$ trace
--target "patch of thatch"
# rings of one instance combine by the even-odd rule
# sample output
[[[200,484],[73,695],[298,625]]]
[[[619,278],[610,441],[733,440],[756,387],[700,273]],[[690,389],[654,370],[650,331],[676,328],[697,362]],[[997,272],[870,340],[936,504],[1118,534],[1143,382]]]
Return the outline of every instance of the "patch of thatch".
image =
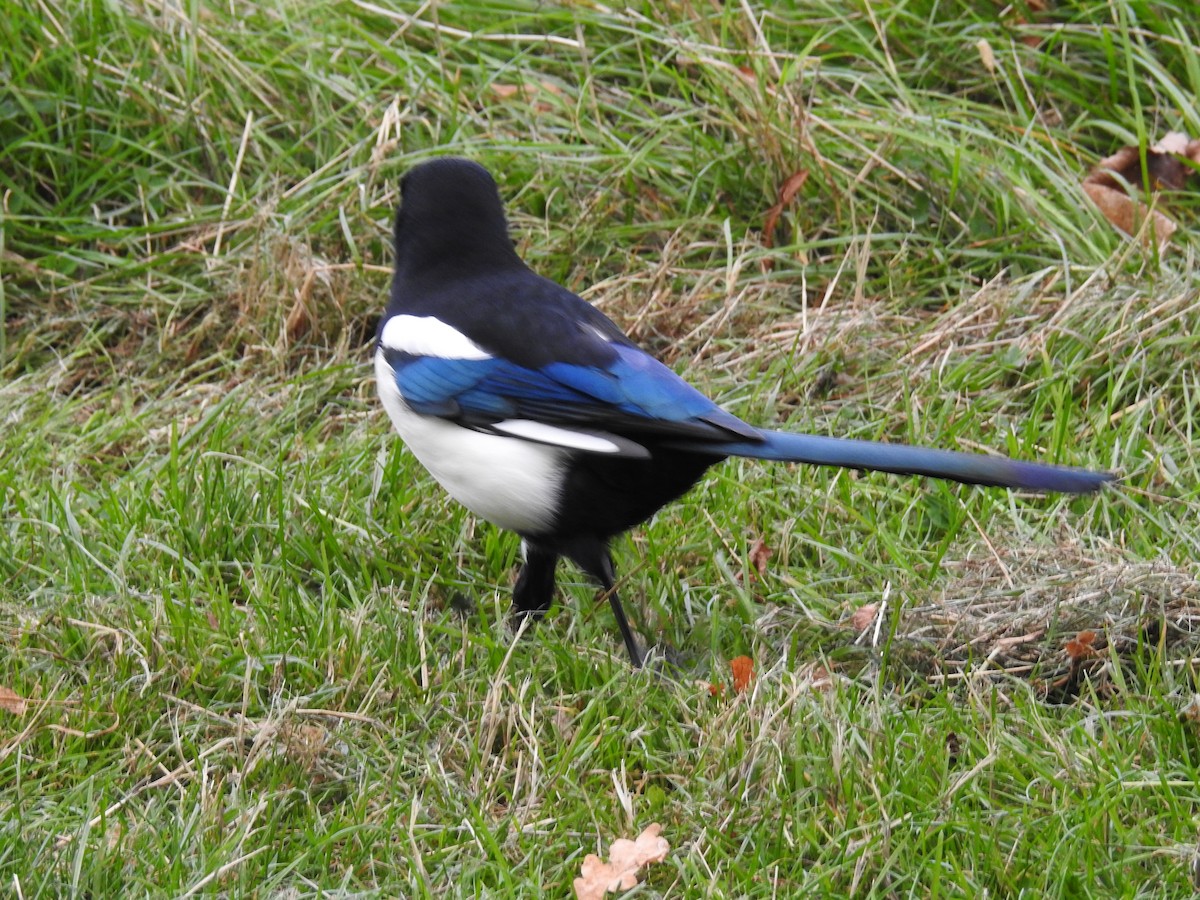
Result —
[[[990,672],[1034,678],[1051,699],[1075,694],[1083,675],[1103,675],[1113,656],[1162,649],[1172,658],[1189,658],[1200,649],[1200,571],[1163,560],[1149,562],[1127,561],[1091,553],[1071,542],[1056,545],[1009,549],[948,565],[952,577],[933,603],[903,610],[896,633],[897,640],[925,645],[938,680],[954,680]]]
[[[1046,699],[1056,703],[1076,696],[1087,680],[1099,693],[1107,690],[1114,664],[1128,664],[1139,656],[1159,666],[1200,666],[1200,564],[1124,560],[1116,550],[1090,552],[1071,540],[1020,548],[1001,544],[960,561],[944,562],[941,588],[886,589],[878,599],[858,605],[834,625],[813,606],[771,608],[757,623],[758,634],[777,653],[786,657],[789,647],[806,647],[837,671],[851,676],[875,669],[886,653],[891,681],[912,676],[939,685],[1015,678],[1029,680]]]

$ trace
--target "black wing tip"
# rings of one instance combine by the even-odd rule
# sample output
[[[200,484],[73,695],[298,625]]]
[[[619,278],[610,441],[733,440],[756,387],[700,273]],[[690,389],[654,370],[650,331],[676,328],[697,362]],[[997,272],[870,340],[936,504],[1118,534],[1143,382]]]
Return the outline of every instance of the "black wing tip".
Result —
[[[1118,486],[1121,482],[1121,478],[1118,474],[1110,472],[1097,472],[1093,473],[1096,477],[1095,484],[1090,488],[1089,492],[1095,492],[1104,489],[1105,485]]]
[[[724,440],[730,434],[744,441],[760,444],[765,443],[767,436],[764,432],[748,424],[720,407],[715,407],[713,410],[699,417],[701,421],[720,429],[717,437]]]
[[[1025,487],[1037,491],[1076,494],[1092,494],[1104,489],[1106,485],[1118,485],[1121,479],[1116,473],[1081,469],[1046,467],[1039,466],[1040,471],[1033,473]]]

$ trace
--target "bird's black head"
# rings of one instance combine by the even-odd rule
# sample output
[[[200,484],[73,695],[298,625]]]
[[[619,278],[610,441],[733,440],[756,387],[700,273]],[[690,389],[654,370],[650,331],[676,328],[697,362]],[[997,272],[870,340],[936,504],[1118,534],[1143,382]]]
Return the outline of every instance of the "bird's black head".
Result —
[[[459,277],[470,272],[500,269],[523,265],[513,247],[497,186],[489,172],[479,164],[462,158],[442,157],[419,164],[407,172],[401,180],[401,204],[397,213],[394,232],[397,275],[414,278],[453,273]]]

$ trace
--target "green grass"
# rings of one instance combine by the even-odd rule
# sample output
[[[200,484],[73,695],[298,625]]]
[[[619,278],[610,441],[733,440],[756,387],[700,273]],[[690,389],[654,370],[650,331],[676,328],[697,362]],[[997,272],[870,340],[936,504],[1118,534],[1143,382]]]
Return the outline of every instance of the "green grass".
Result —
[[[373,3],[144,4],[116,0],[86,4],[9,3],[0,23],[0,686],[29,700],[22,716],[0,709],[0,884],[14,896],[564,896],[586,855],[659,821],[673,850],[647,873],[643,896],[1191,896],[1200,799],[1194,624],[1200,608],[1199,278],[1194,201],[1171,201],[1181,229],[1163,253],[1112,231],[1078,188],[1091,165],[1124,144],[1151,144],[1170,129],[1200,136],[1200,23],[1190,0],[1002,4],[946,0],[641,5],[498,3]],[[729,462],[615,549],[626,603],[639,628],[677,660],[677,669],[631,673],[608,611],[578,575],[567,573],[561,609],[515,643],[506,620],[517,542],[450,502],[390,432],[371,383],[369,345],[387,293],[390,225],[399,176],[416,161],[445,152],[478,158],[498,175],[521,251],[535,268],[581,292],[692,381],[749,421],[825,433],[909,441],[1119,470],[1122,486],[1093,499],[1036,498],[884,476]],[[784,179],[802,169],[809,177],[768,241],[762,225]],[[753,657],[758,675],[746,694],[710,695],[739,653]],[[1098,655],[1072,664],[1063,643],[1083,629],[1096,630]],[[848,617],[879,603],[879,623],[860,635]],[[759,538],[773,553],[759,576],[750,553]]]

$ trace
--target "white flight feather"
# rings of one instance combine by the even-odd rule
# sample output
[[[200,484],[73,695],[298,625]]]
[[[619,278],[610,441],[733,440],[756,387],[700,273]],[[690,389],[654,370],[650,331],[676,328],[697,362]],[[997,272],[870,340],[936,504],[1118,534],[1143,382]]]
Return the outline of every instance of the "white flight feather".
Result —
[[[530,440],[589,452],[617,454],[622,452],[622,446],[598,434],[577,431],[531,420],[521,419],[511,419],[498,422],[491,426],[495,430]]]

